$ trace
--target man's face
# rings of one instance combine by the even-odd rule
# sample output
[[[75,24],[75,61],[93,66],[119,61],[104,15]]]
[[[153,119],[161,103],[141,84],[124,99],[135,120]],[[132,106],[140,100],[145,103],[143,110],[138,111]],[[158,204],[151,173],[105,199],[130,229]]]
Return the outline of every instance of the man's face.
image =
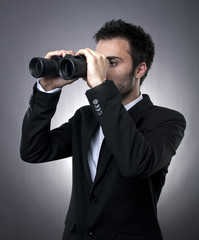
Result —
[[[113,81],[119,90],[122,96],[124,96],[128,94],[133,91],[134,82],[133,78],[132,65],[132,59],[130,53],[130,47],[128,41],[122,38],[113,38],[115,39],[105,40],[100,40],[97,45],[96,50],[98,52],[106,56],[109,61],[109,66],[107,74],[107,80],[113,80]]]

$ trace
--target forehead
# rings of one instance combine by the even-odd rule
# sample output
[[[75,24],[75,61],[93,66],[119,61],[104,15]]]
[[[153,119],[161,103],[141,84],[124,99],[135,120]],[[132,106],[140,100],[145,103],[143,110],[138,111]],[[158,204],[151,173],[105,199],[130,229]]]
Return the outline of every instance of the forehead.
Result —
[[[100,40],[98,43],[96,47],[96,51],[106,56],[106,57],[111,56],[115,56],[128,55],[129,57],[130,53],[130,48],[129,44],[127,40],[122,38],[112,38],[114,39]]]

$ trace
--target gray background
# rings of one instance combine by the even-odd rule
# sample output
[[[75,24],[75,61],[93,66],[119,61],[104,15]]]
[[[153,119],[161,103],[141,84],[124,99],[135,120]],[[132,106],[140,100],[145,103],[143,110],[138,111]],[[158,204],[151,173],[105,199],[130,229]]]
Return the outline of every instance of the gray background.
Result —
[[[44,56],[49,50],[65,49],[77,51],[78,49],[87,47],[96,48],[92,37],[105,21],[115,18],[122,18],[127,21],[140,25],[153,36],[156,46],[156,54],[153,66],[142,88],[142,93],[148,93],[155,104],[173,108],[183,113],[187,121],[186,135],[173,160],[167,176],[167,181],[158,205],[160,223],[166,240],[178,240],[199,239],[198,229],[199,225],[198,204],[199,200],[198,175],[199,164],[198,157],[198,106],[199,102],[198,89],[198,45],[199,41],[198,18],[198,9],[199,5],[197,0],[182,1],[172,0],[151,0],[79,1],[24,0],[14,1],[9,0],[5,2],[1,1],[0,14],[1,31],[0,36],[0,79],[1,83],[0,104],[1,108],[0,123],[0,149],[1,153],[0,164],[0,240],[45,240],[60,240],[64,226],[64,220],[70,198],[71,184],[71,159],[66,159],[51,163],[33,165],[20,161],[19,150],[22,118],[28,106],[28,102],[35,80],[29,75],[28,64],[31,58],[37,56]],[[80,80],[63,90],[57,112],[53,120],[52,127],[58,126],[72,116],[77,108],[88,103],[84,93],[88,87],[84,81]]]

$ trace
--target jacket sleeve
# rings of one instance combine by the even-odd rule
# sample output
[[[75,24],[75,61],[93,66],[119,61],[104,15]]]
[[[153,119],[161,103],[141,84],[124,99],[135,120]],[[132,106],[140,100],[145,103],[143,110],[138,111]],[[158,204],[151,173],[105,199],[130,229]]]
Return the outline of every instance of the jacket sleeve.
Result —
[[[169,109],[169,117],[163,112],[163,116],[159,117],[158,115],[152,113],[148,125],[144,118],[146,129],[142,131],[136,125],[134,120],[122,105],[121,102],[121,97],[116,87],[112,81],[106,81],[106,82],[86,92],[89,101],[94,114],[102,127],[109,149],[113,155],[120,171],[124,177],[138,179],[147,177],[163,168],[168,167],[172,157],[175,153],[183,137],[186,124],[183,116],[179,113]]]
[[[33,163],[37,163],[49,161],[71,156],[72,149],[72,145],[71,134],[72,128],[70,122],[62,125],[62,126],[51,131],[50,128],[50,123],[53,116],[56,110],[56,108],[60,95],[61,91],[54,93],[50,94],[38,91],[35,84],[33,88],[33,93],[30,100],[28,109],[25,115],[22,126],[22,131],[20,151],[21,158],[25,161]]]

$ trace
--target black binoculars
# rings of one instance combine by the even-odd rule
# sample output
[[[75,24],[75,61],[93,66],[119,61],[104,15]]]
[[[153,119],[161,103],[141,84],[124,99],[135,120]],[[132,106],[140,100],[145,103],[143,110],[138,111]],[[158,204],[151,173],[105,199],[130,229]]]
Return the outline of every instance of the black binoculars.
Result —
[[[64,57],[57,56],[55,55],[53,56],[49,59],[38,57],[32,58],[29,64],[29,70],[32,76],[36,78],[47,77],[56,77],[60,76],[64,79],[66,80],[79,78],[86,77],[87,73],[87,64],[86,59],[84,55],[79,55],[75,56],[68,54]]]

